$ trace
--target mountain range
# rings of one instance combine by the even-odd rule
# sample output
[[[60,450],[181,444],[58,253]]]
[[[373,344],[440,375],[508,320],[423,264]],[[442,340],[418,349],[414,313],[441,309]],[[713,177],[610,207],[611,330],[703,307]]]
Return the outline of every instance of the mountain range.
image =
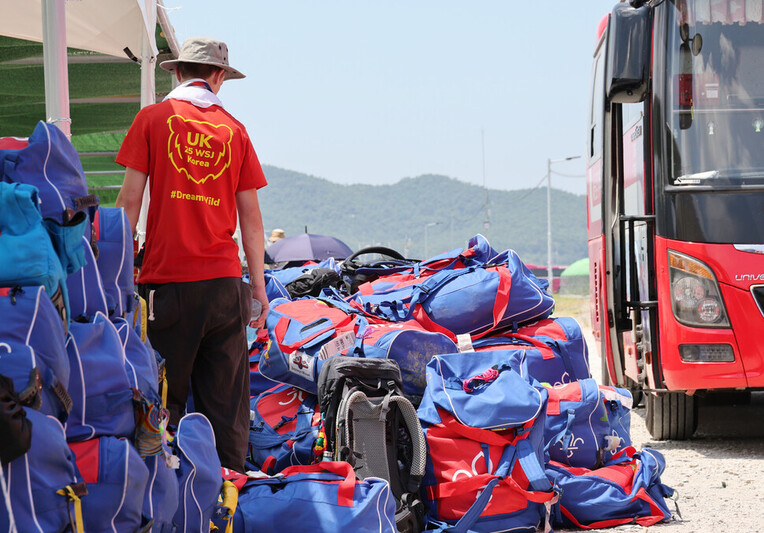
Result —
[[[467,239],[480,232],[498,251],[513,248],[524,262],[547,265],[547,196],[545,187],[514,190],[488,189],[445,176],[427,175],[403,179],[391,185],[336,184],[328,180],[264,164],[263,169],[270,184],[259,192],[261,211],[267,236],[273,228],[282,228],[288,236],[303,232],[336,236],[355,251],[370,246],[383,246],[397,250],[406,257],[423,259],[452,249],[466,247]],[[551,192],[553,259],[554,265],[566,265],[587,256],[586,231],[586,197],[553,188]]]

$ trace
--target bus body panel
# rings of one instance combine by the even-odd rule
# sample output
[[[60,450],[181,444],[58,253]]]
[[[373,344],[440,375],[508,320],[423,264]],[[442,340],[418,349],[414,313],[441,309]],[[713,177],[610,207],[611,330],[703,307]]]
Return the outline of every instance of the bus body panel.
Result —
[[[658,288],[659,310],[661,362],[666,386],[670,390],[764,387],[764,344],[757,342],[758,335],[753,332],[764,332],[764,319],[750,291],[751,281],[746,286],[739,281],[734,286],[728,282],[736,276],[735,272],[764,269],[764,255],[737,251],[733,245],[705,244],[679,241],[656,237],[656,253]],[[731,328],[692,327],[682,324],[675,318],[671,308],[671,288],[669,282],[668,250],[679,252],[701,260],[712,269],[718,280]],[[681,344],[726,344],[732,347],[735,358],[734,362],[687,362],[681,360],[679,349]]]

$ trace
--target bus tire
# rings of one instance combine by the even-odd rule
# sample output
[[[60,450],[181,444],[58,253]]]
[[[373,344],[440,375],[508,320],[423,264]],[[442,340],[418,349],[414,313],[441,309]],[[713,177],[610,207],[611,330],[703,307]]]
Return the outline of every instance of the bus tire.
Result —
[[[654,440],[685,440],[691,437],[697,426],[697,402],[693,396],[689,396],[681,392],[673,392],[659,396],[649,393],[645,394],[646,418],[646,426]]]

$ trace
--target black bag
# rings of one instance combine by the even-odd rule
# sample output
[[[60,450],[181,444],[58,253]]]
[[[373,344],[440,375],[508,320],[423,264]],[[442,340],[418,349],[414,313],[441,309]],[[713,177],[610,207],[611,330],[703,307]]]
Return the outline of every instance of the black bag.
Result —
[[[333,287],[338,288],[340,284],[340,279],[339,275],[335,270],[328,268],[313,268],[306,273],[299,276],[285,286],[286,289],[292,299],[308,296],[316,297],[320,295],[323,288],[328,287]]]
[[[418,494],[426,463],[426,446],[423,433],[414,407],[404,395],[400,370],[397,362],[391,359],[379,359],[333,356],[324,363],[318,379],[318,398],[324,426],[325,438],[324,460],[347,461],[353,466],[358,478],[376,477],[387,480],[396,499],[396,523],[399,533],[411,533],[423,530],[423,506]]]
[[[418,261],[404,258],[401,254],[392,249],[379,246],[374,246],[361,249],[344,260],[340,266],[343,289],[348,294],[354,294],[360,285],[367,282],[373,281],[382,276],[399,272],[412,268]],[[377,259],[362,261],[360,256],[375,254],[384,257]]]
[[[0,460],[4,465],[25,454],[31,446],[31,438],[32,424],[27,418],[18,396],[15,391],[12,380],[0,373]]]

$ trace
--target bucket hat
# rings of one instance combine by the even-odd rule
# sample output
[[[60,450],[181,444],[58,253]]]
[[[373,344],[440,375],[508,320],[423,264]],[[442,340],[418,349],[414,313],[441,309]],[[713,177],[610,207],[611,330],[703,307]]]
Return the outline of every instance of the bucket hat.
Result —
[[[277,228],[273,230],[272,231],[271,235],[268,240],[271,242],[275,242],[283,238],[285,238],[285,233],[283,229]]]
[[[178,63],[182,62],[191,63],[208,64],[221,68],[226,71],[225,79],[240,79],[246,77],[242,73],[230,66],[228,62],[228,50],[227,46],[224,42],[208,37],[194,37],[185,40],[181,48],[178,58],[161,62],[160,67],[165,70],[171,72],[175,71]]]

